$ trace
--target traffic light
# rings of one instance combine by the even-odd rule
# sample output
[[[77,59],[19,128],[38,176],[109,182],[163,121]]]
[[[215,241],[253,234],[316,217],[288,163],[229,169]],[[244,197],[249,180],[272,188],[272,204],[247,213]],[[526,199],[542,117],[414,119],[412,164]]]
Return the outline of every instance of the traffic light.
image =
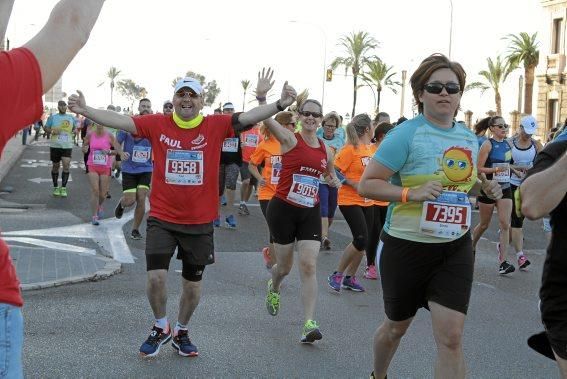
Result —
[[[333,72],[332,69],[327,69],[326,72],[326,81],[328,82],[332,81]]]

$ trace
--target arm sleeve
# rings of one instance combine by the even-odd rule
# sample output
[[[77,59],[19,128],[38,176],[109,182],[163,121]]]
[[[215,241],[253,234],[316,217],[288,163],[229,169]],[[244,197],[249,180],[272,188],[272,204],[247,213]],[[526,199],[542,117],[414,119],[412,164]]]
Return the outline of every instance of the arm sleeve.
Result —
[[[167,120],[168,116],[161,114],[152,114],[148,115],[138,116],[131,117],[136,127],[137,132],[136,136],[144,138],[151,140],[152,132],[156,132],[160,128],[156,128],[156,125],[164,123],[164,119]]]
[[[562,141],[560,142],[554,141],[550,143],[537,155],[532,168],[529,169],[526,175],[526,178],[530,176],[543,171],[550,167],[564,154],[567,149],[567,141]]]
[[[409,125],[397,127],[389,132],[378,148],[373,158],[376,161],[394,172],[399,172],[404,165],[409,154],[410,138],[409,132],[411,132]]]
[[[340,170],[342,174],[345,174],[349,167],[352,162],[353,156],[353,149],[351,145],[341,148],[335,157],[334,161],[334,165],[336,169]]]
[[[53,124],[53,117],[51,114],[47,119],[47,120],[45,124],[46,129],[47,128],[51,128]]]
[[[262,144],[259,144],[251,155],[250,158],[249,162],[253,164],[258,166],[259,165],[263,162],[264,158],[264,149],[262,148]]]
[[[126,137],[126,132],[119,130],[117,133],[116,138],[118,143],[121,144],[123,143]]]

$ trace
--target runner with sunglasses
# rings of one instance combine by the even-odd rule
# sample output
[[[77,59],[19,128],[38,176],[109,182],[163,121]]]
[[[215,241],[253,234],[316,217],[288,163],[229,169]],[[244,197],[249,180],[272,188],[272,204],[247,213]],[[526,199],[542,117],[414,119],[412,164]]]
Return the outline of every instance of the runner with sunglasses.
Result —
[[[516,267],[507,261],[507,255],[513,202],[510,181],[510,163],[512,159],[512,153],[510,145],[506,140],[509,127],[501,116],[495,116],[482,119],[475,126],[476,131],[489,130],[493,136],[483,143],[478,154],[478,172],[486,174],[487,178],[497,180],[502,189],[503,197],[497,200],[492,199],[482,192],[477,199],[479,207],[479,222],[473,231],[473,251],[476,251],[477,243],[488,228],[496,204],[499,223],[499,241],[497,245],[499,264],[499,274],[504,275],[514,272]]]
[[[319,195],[321,207],[322,237],[322,248],[326,250],[331,250],[331,242],[328,237],[330,228],[332,224],[337,207],[338,195],[338,189],[327,184],[322,177],[319,186]],[[335,112],[331,112],[325,115],[321,123],[321,127],[317,131],[317,136],[324,142],[326,146],[334,155],[342,148],[345,143],[344,138],[340,136],[337,132],[341,126],[341,121],[339,115]]]
[[[357,292],[365,292],[364,288],[357,280],[356,273],[366,251],[370,248],[369,241],[369,233],[374,224],[374,201],[360,196],[357,191],[359,182],[363,172],[375,151],[372,141],[374,128],[371,118],[366,114],[360,114],[355,116],[346,128],[347,138],[347,144],[335,155],[334,164],[343,184],[338,191],[338,199],[339,207],[350,229],[353,238],[352,242],[348,244],[343,253],[336,269],[328,278],[328,284],[334,291],[339,292],[342,288]]]
[[[281,147],[279,141],[273,137],[268,128],[262,124],[261,131],[263,139],[255,150],[251,155],[248,167],[251,174],[258,182],[258,198],[263,216],[266,219],[267,209],[269,202],[275,194],[281,171]],[[273,237],[270,232],[269,239],[269,245],[263,248],[262,253],[266,268],[271,269],[274,264],[276,258]],[[284,111],[279,113],[275,116],[275,120],[291,132],[295,130],[295,122],[296,116],[291,112]],[[265,103],[265,96],[258,96],[259,100],[259,105]],[[262,166],[262,172],[259,171],[259,166]],[[259,91],[257,88],[256,92],[258,95]]]
[[[146,249],[145,253],[148,275],[147,294],[155,319],[149,336],[140,348],[140,354],[143,358],[158,355],[161,346],[173,339],[173,346],[181,356],[198,356],[198,349],[189,339],[187,325],[200,300],[203,274],[206,265],[214,263],[213,220],[217,217],[220,153],[225,138],[233,136],[235,132],[249,128],[257,122],[272,116],[295,101],[296,91],[285,82],[278,102],[257,107],[244,113],[204,116],[200,112],[204,106],[203,89],[198,80],[187,77],[176,82],[172,100],[175,109],[172,115],[155,114],[131,117],[87,106],[84,96],[80,91],[69,98],[69,107],[74,111],[104,125],[126,131],[137,137],[147,138],[151,144],[154,155],[154,168],[152,178],[150,198],[151,208],[147,223]],[[182,286],[177,323],[172,332],[166,313],[167,296],[166,283],[170,260],[176,249],[182,262]]]
[[[297,245],[301,286],[301,296],[304,309],[304,323],[300,340],[303,343],[312,343],[323,338],[318,324],[314,319],[317,296],[316,266],[321,240],[320,208],[318,195],[320,175],[324,175],[331,186],[341,185],[335,175],[331,154],[320,139],[316,135],[316,131],[323,117],[321,103],[312,99],[308,99],[297,106],[302,128],[300,132],[295,133],[287,129],[273,119],[268,119],[264,121],[270,132],[281,144],[282,166],[275,195],[269,202],[267,210],[267,219],[274,242],[277,263],[271,268],[272,277],[268,282],[266,302],[268,313],[274,317],[278,314],[280,307],[280,287],[283,280],[292,269],[294,258],[294,246]],[[272,88],[271,73],[262,72],[258,78],[264,88]]]
[[[391,202],[378,251],[378,260],[386,317],[376,332],[374,340],[374,378],[384,378],[391,360],[419,308],[425,307],[430,310],[434,337],[437,347],[435,377],[464,378],[466,372],[462,349],[462,334],[473,281],[473,257],[469,231],[471,209],[467,194],[477,182],[476,158],[478,149],[477,137],[464,126],[453,121],[458,110],[466,75],[461,65],[441,55],[432,55],[422,62],[410,79],[415,101],[418,105],[419,115],[395,128],[387,135],[364,172],[358,187],[361,196]],[[494,197],[501,195],[499,186],[494,181],[483,181],[484,191]]]

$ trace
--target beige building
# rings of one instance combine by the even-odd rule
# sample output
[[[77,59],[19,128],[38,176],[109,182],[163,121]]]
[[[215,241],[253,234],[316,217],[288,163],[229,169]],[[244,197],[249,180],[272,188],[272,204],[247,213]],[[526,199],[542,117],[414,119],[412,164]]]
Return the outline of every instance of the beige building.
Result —
[[[567,120],[567,91],[566,42],[567,0],[540,0],[545,14],[543,29],[538,32],[539,39],[541,43],[540,50],[540,61],[536,73],[538,88],[536,115],[539,125],[538,136],[545,140],[551,128]]]

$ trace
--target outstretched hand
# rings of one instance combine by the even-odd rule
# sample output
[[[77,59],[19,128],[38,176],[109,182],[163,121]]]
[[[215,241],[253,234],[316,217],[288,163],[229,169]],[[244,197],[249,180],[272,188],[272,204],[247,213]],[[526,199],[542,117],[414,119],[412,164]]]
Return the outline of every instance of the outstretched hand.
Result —
[[[282,95],[281,93],[280,103],[283,108],[286,108],[290,106],[295,100],[297,96],[296,90],[291,86],[289,85],[287,81],[286,81],[282,89]]]
[[[268,93],[276,82],[272,80],[274,72],[271,68],[265,69],[267,68],[262,68],[262,72],[258,72],[258,79],[256,89],[256,96],[261,98],[262,97],[266,97]]]
[[[69,97],[68,102],[68,107],[71,112],[83,115],[86,111],[86,107],[87,107],[85,98],[83,94],[80,90],[77,90],[77,94],[73,94]]]

